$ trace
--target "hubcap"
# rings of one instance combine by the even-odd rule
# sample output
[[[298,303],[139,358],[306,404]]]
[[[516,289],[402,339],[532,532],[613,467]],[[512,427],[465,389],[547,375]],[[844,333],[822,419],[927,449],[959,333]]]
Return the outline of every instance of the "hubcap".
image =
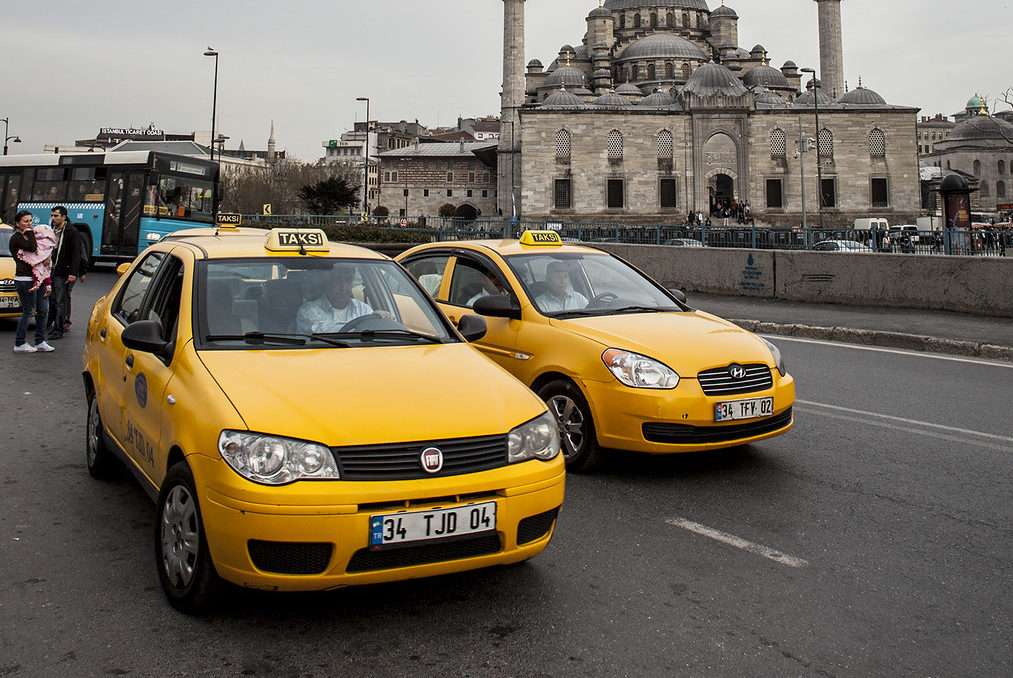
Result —
[[[163,507],[161,525],[161,547],[163,562],[166,573],[175,586],[182,588],[187,587],[193,578],[200,544],[197,523],[196,508],[192,497],[185,486],[177,485],[171,489],[165,500]]]
[[[548,405],[556,421],[559,432],[564,442],[564,455],[568,457],[580,453],[584,445],[584,416],[578,405],[570,398],[564,395],[557,395],[549,398]]]
[[[93,466],[96,461],[99,442],[100,429],[99,420],[100,422],[97,403],[97,398],[93,398],[90,404],[87,426],[87,453],[89,466]]]

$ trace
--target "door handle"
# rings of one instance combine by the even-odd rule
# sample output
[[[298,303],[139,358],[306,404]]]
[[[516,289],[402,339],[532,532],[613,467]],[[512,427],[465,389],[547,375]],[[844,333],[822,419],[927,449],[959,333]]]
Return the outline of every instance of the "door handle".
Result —
[[[134,364],[134,356],[135,355],[131,354],[126,356],[126,364],[128,368],[132,368]]]

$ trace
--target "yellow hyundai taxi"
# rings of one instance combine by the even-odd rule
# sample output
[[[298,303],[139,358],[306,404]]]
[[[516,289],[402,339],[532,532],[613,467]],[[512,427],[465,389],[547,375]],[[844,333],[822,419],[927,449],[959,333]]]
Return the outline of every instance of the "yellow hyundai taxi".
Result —
[[[793,425],[794,384],[775,345],[722,319],[686,306],[682,293],[669,291],[621,258],[591,247],[565,243],[553,231],[531,231],[514,240],[431,243],[411,248],[397,258],[436,300],[454,322],[474,312],[487,318],[488,331],[475,345],[541,396],[557,420],[569,469],[590,469],[601,461],[604,447],[657,454],[717,449],[744,444],[786,433]]]
[[[547,547],[564,494],[564,466],[556,424],[541,399],[467,343],[485,333],[485,320],[477,316],[460,318],[456,330],[412,277],[389,258],[362,248],[330,243],[321,230],[236,231],[205,229],[195,234],[177,233],[146,249],[94,307],[88,325],[82,369],[88,405],[86,460],[91,475],[109,479],[125,464],[158,504],[154,544],[158,575],[170,603],[191,613],[210,606],[221,578],[240,586],[269,590],[316,590],[444,574],[528,559]]]
[[[14,228],[0,222],[0,318],[16,318],[21,316],[22,312],[19,296],[15,290],[14,282],[15,270],[15,263],[9,248],[9,242]]]

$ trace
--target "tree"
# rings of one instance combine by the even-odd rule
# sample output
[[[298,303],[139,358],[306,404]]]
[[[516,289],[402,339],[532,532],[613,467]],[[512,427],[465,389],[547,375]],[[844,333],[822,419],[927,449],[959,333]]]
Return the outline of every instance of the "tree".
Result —
[[[389,210],[386,206],[380,205],[373,210],[372,214],[377,217],[387,217],[391,214]]]
[[[307,212],[306,204],[300,199],[299,192],[301,188],[317,184],[331,177],[338,177],[348,186],[354,197],[349,204],[357,204],[361,190],[361,170],[345,164],[330,165],[284,162],[273,165],[234,168],[223,172],[222,180],[224,196],[221,206],[222,211],[250,214],[260,214],[263,203],[271,203],[275,215],[303,214]]]
[[[455,216],[457,207],[450,203],[445,203],[439,207],[439,215],[442,217],[451,217]]]
[[[298,190],[298,196],[310,213],[319,215],[336,214],[346,207],[355,204],[357,200],[357,187],[351,187],[346,179],[336,176],[331,176],[315,183],[304,185]]]

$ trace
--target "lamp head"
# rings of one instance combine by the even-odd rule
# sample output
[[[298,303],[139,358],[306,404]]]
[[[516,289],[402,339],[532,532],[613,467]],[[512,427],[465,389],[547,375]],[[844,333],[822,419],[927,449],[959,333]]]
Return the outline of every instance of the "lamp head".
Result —
[[[213,56],[217,57],[218,53],[218,52],[214,50],[211,46],[208,46],[207,50],[204,52],[204,56],[212,57]]]

